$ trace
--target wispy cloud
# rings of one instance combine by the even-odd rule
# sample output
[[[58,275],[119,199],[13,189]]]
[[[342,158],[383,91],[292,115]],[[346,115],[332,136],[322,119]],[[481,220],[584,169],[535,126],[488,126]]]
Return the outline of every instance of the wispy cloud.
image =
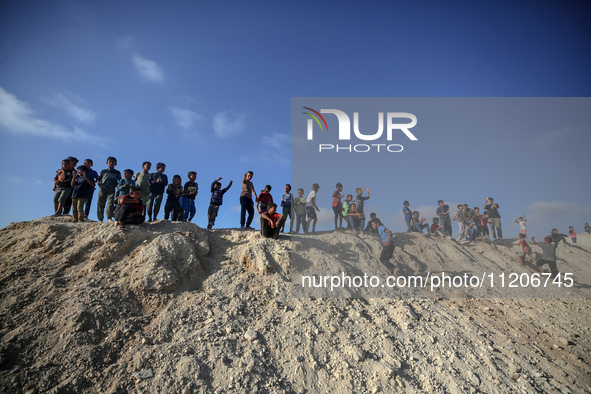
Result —
[[[536,144],[537,147],[542,147],[551,145],[564,140],[572,138],[574,136],[583,132],[583,128],[572,127],[549,131],[543,134],[537,139]]]
[[[274,133],[262,136],[260,145],[262,148],[252,154],[241,156],[240,160],[245,163],[254,162],[261,162],[261,161],[278,165],[289,165],[291,162],[291,138],[289,134]]]
[[[67,142],[76,142],[83,141],[103,145],[105,144],[105,140],[101,138],[94,136],[78,128],[70,129],[55,122],[39,118],[26,102],[20,101],[17,97],[0,87],[0,128],[10,133],[17,135],[24,135],[44,137],[60,140]]]
[[[161,66],[154,61],[146,59],[142,57],[135,52],[132,56],[132,60],[134,64],[136,70],[141,78],[148,81],[152,82],[161,83],[164,79],[164,72]]]
[[[133,41],[133,37],[129,36],[124,36],[126,37],[121,37],[117,39],[117,48],[121,50],[126,50],[130,48]]]
[[[192,131],[197,123],[205,119],[202,115],[190,110],[177,107],[169,107],[169,110],[176,124],[184,130],[187,131]]]
[[[212,126],[214,130],[215,135],[220,138],[227,138],[233,136],[237,134],[243,130],[245,125],[245,116],[242,114],[237,114],[233,112],[227,111],[223,111],[216,114],[213,119]]]
[[[94,111],[84,108],[80,104],[83,100],[72,93],[62,94],[58,93],[51,99],[46,100],[46,102],[54,107],[64,111],[73,118],[78,121],[87,124],[91,124],[95,122],[96,118],[96,114]]]
[[[580,226],[584,222],[589,222],[591,217],[591,206],[585,204],[560,201],[555,201],[551,202],[545,201],[539,201],[528,205],[524,208],[528,219],[528,224],[535,223],[539,228],[543,228],[549,230],[554,227],[560,228],[563,226],[574,225],[575,227]]]

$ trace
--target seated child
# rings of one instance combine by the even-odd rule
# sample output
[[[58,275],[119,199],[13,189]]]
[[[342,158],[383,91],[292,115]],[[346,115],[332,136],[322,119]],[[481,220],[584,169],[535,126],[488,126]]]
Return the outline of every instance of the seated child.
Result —
[[[261,235],[263,238],[267,238],[271,237],[275,239],[279,239],[279,232],[281,227],[286,220],[286,216],[276,213],[277,205],[271,201],[267,206],[267,211],[261,214]]]
[[[441,230],[445,227],[441,225],[439,225],[439,219],[438,217],[434,217],[433,220],[433,222],[430,229],[430,233],[433,234],[437,234],[438,230]]]
[[[257,210],[259,214],[261,214],[265,212],[267,212],[267,208],[269,203],[273,202],[273,198],[270,192],[272,188],[270,185],[266,185],[264,190],[262,190],[257,199]]]
[[[141,187],[132,186],[130,190],[130,195],[119,196],[117,209],[115,210],[114,217],[117,222],[116,227],[121,230],[126,230],[124,226],[127,224],[142,224],[145,220],[145,208],[142,201],[141,196],[142,191]]]
[[[584,226],[584,231],[588,233],[591,233],[591,225],[590,227],[588,223],[585,223]]]
[[[478,236],[478,232],[474,222],[472,221],[468,223],[467,234],[469,241],[476,243],[476,237]]]
[[[300,188],[298,190],[298,195],[295,201],[295,206],[296,222],[297,220],[295,233],[299,233],[300,225],[306,233],[306,197],[304,197],[304,189]]]
[[[359,233],[364,227],[365,221],[365,217],[363,213],[357,211],[356,203],[351,202],[349,207],[348,216],[350,225],[351,223],[351,228]]]
[[[429,233],[429,226],[426,222],[425,224],[426,218],[423,218],[419,219],[419,213],[418,211],[414,211],[411,220],[411,231],[414,232],[418,232],[423,235],[423,229],[427,229],[427,236]]]
[[[73,218],[73,222],[85,221],[84,206],[86,200],[93,194],[95,182],[88,175],[89,170],[88,167],[82,165],[77,167],[77,177],[72,179],[72,183],[73,191],[72,196]]]
[[[223,196],[228,190],[232,185],[233,181],[231,180],[226,188],[221,189],[221,183],[219,182],[222,178],[221,176],[211,183],[211,195],[210,204],[208,210],[208,224],[207,229],[211,230],[215,224],[215,220],[218,214],[219,208],[223,203]]]
[[[182,181],[180,175],[174,175],[173,178],[172,183],[168,185],[167,192],[167,198],[164,209],[165,215],[164,219],[168,220],[170,215],[172,221],[182,221],[183,217],[183,212],[182,208],[180,204],[180,197],[183,191]]]

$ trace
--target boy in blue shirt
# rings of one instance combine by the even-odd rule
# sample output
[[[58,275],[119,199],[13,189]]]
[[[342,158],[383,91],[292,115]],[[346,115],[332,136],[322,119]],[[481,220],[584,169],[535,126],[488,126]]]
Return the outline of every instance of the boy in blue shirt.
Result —
[[[403,207],[404,219],[407,226],[407,232],[411,232],[411,224],[412,212],[409,207],[409,203],[408,201],[404,201],[403,203]]]
[[[118,193],[118,197],[125,196],[129,196],[130,194],[130,188],[134,186],[136,186],[136,181],[132,179],[133,175],[133,170],[129,169],[125,169],[123,173],[124,178],[120,180],[119,181],[117,187]]]
[[[191,222],[194,217],[196,212],[195,203],[195,199],[198,192],[198,184],[195,182],[197,174],[195,171],[189,171],[188,174],[189,181],[186,182],[183,189],[183,195],[181,198],[181,204],[184,211],[183,217],[183,221],[187,221]]]
[[[392,232],[388,229],[378,220],[374,220],[370,222],[373,230],[375,232],[381,237],[382,243],[383,248],[380,255],[380,261],[396,276],[398,271],[397,267],[389,261],[392,257],[395,249],[395,245],[393,237]]]

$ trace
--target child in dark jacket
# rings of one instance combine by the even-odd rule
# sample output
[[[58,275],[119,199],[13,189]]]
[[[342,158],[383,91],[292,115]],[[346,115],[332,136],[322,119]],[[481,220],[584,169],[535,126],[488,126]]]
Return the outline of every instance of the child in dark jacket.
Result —
[[[207,228],[211,230],[215,224],[215,220],[218,214],[219,208],[223,202],[223,196],[229,189],[232,185],[233,181],[231,180],[226,188],[221,189],[221,183],[219,182],[222,178],[221,176],[211,183],[211,198],[209,207],[208,212],[208,224]]]
[[[180,204],[180,198],[183,192],[182,181],[180,175],[173,175],[172,183],[168,185],[166,192],[168,194],[164,210],[165,215],[164,219],[167,220],[169,219],[169,214],[172,221],[182,221],[183,217],[183,210]]]

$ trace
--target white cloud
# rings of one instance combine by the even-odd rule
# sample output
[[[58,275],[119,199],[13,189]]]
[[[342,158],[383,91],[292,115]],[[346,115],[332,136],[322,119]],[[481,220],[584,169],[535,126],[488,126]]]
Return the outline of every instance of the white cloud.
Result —
[[[186,109],[175,107],[169,107],[169,110],[177,125],[186,131],[192,130],[197,122],[204,120],[203,116],[193,111]]]
[[[23,135],[36,136],[50,138],[68,142],[77,142],[81,141],[103,145],[105,141],[101,138],[92,135],[76,127],[72,130],[64,126],[57,123],[36,117],[34,110],[27,104],[0,87],[0,128],[10,133],[17,135]]]
[[[566,128],[555,130],[550,131],[543,134],[537,139],[536,144],[537,147],[541,147],[546,146],[569,139],[578,134],[584,131],[582,128],[570,127]]]
[[[151,60],[146,59],[142,57],[135,52],[132,56],[132,60],[134,64],[136,70],[141,78],[147,81],[161,83],[164,79],[164,72],[161,66],[155,62]]]
[[[252,162],[262,162],[271,163],[275,165],[289,165],[291,162],[291,138],[289,134],[274,133],[262,136],[261,142],[258,146],[262,147],[256,152],[252,154],[241,156],[240,160],[245,163]]]
[[[121,37],[117,39],[117,48],[121,50],[125,50],[130,48],[133,41],[133,37],[129,36],[124,36],[126,37]]]
[[[91,110],[86,109],[77,104],[83,100],[72,93],[68,93],[67,96],[61,93],[55,95],[53,99],[46,100],[49,104],[55,107],[64,111],[73,118],[78,121],[87,124],[92,124],[96,119],[96,113]]]
[[[239,133],[244,129],[245,123],[245,116],[242,114],[237,114],[233,112],[227,111],[223,111],[216,114],[213,119],[212,126],[214,130],[216,136],[220,138],[226,138],[230,137]]]

